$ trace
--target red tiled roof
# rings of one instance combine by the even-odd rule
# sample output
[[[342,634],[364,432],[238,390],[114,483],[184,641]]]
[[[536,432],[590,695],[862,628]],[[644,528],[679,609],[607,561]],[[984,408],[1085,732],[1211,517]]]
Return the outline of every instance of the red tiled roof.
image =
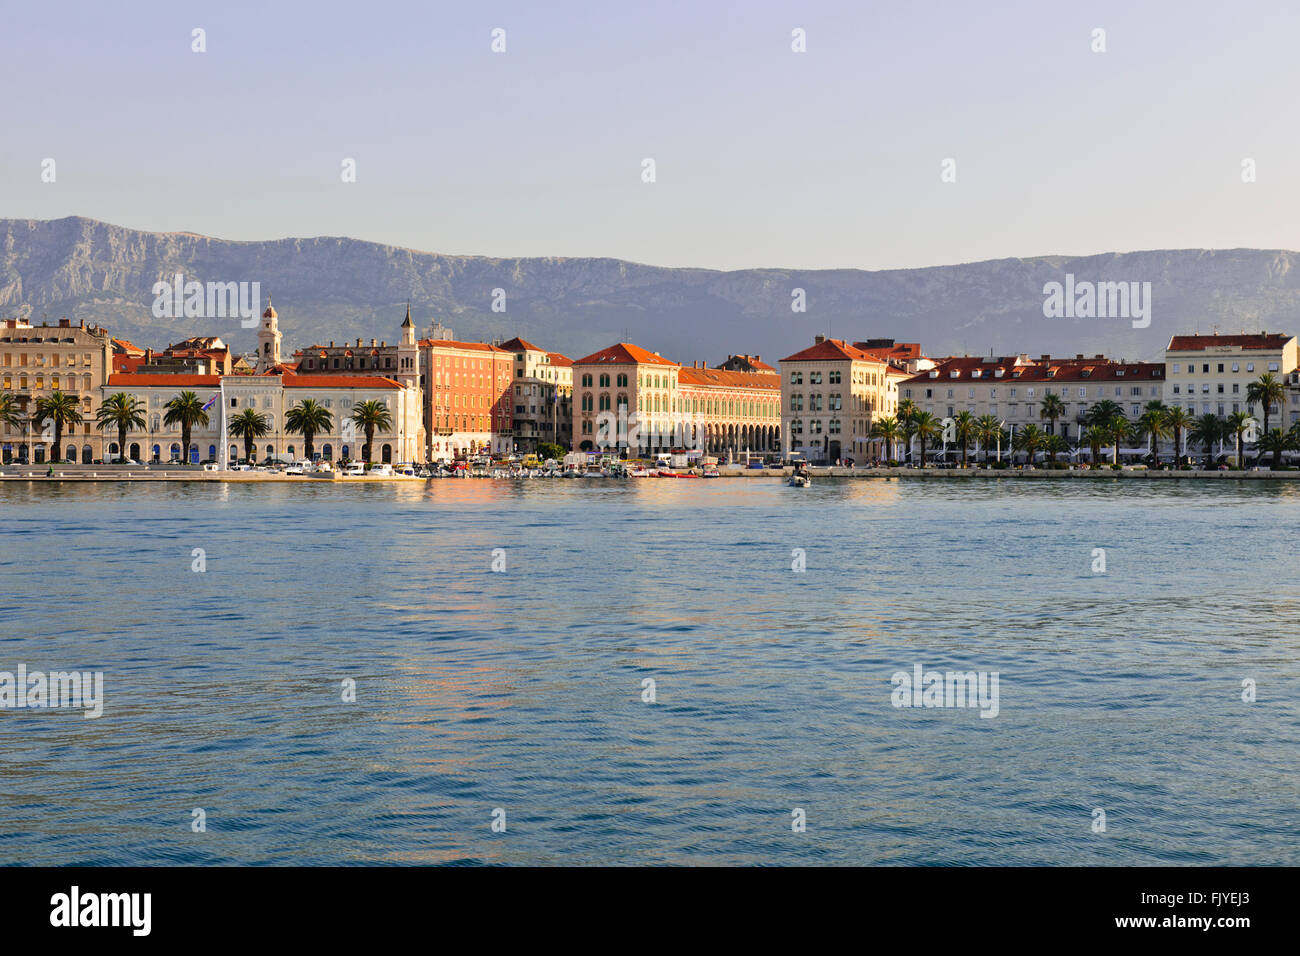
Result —
[[[508,355],[508,350],[488,343],[476,342],[467,342],[452,340],[439,340],[423,339],[418,342],[420,348],[440,348],[463,349],[477,351],[498,352]]]
[[[135,373],[145,361],[143,354],[136,356],[118,353],[114,355],[112,361],[112,371],[115,373]]]
[[[285,373],[282,380],[284,388],[384,388],[400,390],[403,386],[392,379],[376,376],[344,375],[295,375]]]
[[[575,363],[571,359],[559,353],[549,352],[550,364],[555,366],[566,367],[571,367]]]
[[[631,343],[618,343],[607,348],[577,360],[572,364],[579,365],[610,364],[642,364],[666,366],[675,366],[679,364]]]
[[[782,361],[847,360],[871,361],[880,364],[885,364],[881,358],[866,352],[841,340],[828,338],[781,360]]]
[[[678,379],[679,386],[703,386],[765,389],[779,391],[781,385],[780,378],[767,373],[734,371],[709,368],[698,368],[691,366],[683,366],[679,368]]]
[[[1276,334],[1260,333],[1255,334],[1221,335],[1177,335],[1172,336],[1166,351],[1198,351],[1210,348],[1234,347],[1246,350],[1280,350],[1293,336],[1289,334]]]
[[[112,338],[112,345],[115,351],[123,352],[129,355],[143,355],[145,349],[136,346],[128,340]]]
[[[534,351],[545,352],[546,350],[540,348],[525,340],[517,336],[505,342],[501,343],[500,348],[510,351]]]
[[[173,386],[177,388],[215,387],[219,386],[221,375],[175,374],[138,374],[124,373],[110,375],[107,383],[108,387],[140,387]]]
[[[1037,359],[1017,365],[1017,355],[992,359],[976,356],[945,359],[932,370],[923,371],[907,379],[905,384],[916,385],[946,381],[998,381],[997,370],[1002,370],[1001,381],[1037,382],[1049,385],[1055,382],[1070,383],[1103,380],[1164,380],[1164,363],[1122,363],[1104,358]]]

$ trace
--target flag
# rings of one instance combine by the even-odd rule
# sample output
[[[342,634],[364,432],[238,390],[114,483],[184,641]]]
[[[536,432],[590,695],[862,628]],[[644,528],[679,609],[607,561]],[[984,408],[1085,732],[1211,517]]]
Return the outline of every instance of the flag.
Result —
[[[220,393],[215,393],[202,408],[203,411],[207,411],[218,399]]]

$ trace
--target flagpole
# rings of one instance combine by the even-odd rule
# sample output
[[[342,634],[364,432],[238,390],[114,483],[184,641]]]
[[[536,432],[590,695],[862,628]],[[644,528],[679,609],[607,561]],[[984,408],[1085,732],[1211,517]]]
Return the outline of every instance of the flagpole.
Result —
[[[220,459],[222,472],[229,470],[229,461],[227,431],[227,404],[224,393],[224,375],[219,380],[219,392],[222,409],[221,422],[221,452]]]

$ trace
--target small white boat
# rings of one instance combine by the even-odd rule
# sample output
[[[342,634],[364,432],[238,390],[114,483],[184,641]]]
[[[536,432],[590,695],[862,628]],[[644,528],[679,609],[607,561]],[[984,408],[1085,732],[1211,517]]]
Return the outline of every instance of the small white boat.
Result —
[[[811,478],[805,474],[793,474],[788,481],[789,486],[793,487],[804,488],[810,487],[811,483]]]

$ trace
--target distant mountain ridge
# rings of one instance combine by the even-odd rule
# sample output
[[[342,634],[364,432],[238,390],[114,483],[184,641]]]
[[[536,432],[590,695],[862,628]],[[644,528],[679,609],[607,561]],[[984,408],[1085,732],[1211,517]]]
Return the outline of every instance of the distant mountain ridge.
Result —
[[[1011,259],[887,271],[753,269],[728,271],[650,266],[610,258],[496,258],[429,253],[342,237],[233,242],[187,233],[148,233],[79,217],[54,220],[0,220],[0,316],[52,321],[63,316],[107,326],[114,336],[157,347],[198,334],[218,334],[241,350],[253,347],[255,333],[234,319],[158,319],[151,313],[153,284],[182,272],[188,280],[260,282],[263,300],[273,296],[287,352],[316,342],[377,339],[395,341],[408,299],[418,328],[442,321],[462,340],[521,337],[576,358],[620,340],[632,341],[678,360],[719,362],[730,353],[747,352],[773,362],[806,346],[818,332],[853,341],[880,336],[921,343],[927,354],[1103,353],[1132,360],[1156,358],[1173,333],[1300,330],[1300,282],[1296,252],[1281,250],[1176,250]],[[1045,318],[1044,284],[1064,281],[1067,273],[1082,281],[1152,282],[1152,322],[1137,330],[1126,319]],[[791,309],[793,290],[804,289],[806,312]],[[497,289],[504,290],[505,313],[491,310]]]

